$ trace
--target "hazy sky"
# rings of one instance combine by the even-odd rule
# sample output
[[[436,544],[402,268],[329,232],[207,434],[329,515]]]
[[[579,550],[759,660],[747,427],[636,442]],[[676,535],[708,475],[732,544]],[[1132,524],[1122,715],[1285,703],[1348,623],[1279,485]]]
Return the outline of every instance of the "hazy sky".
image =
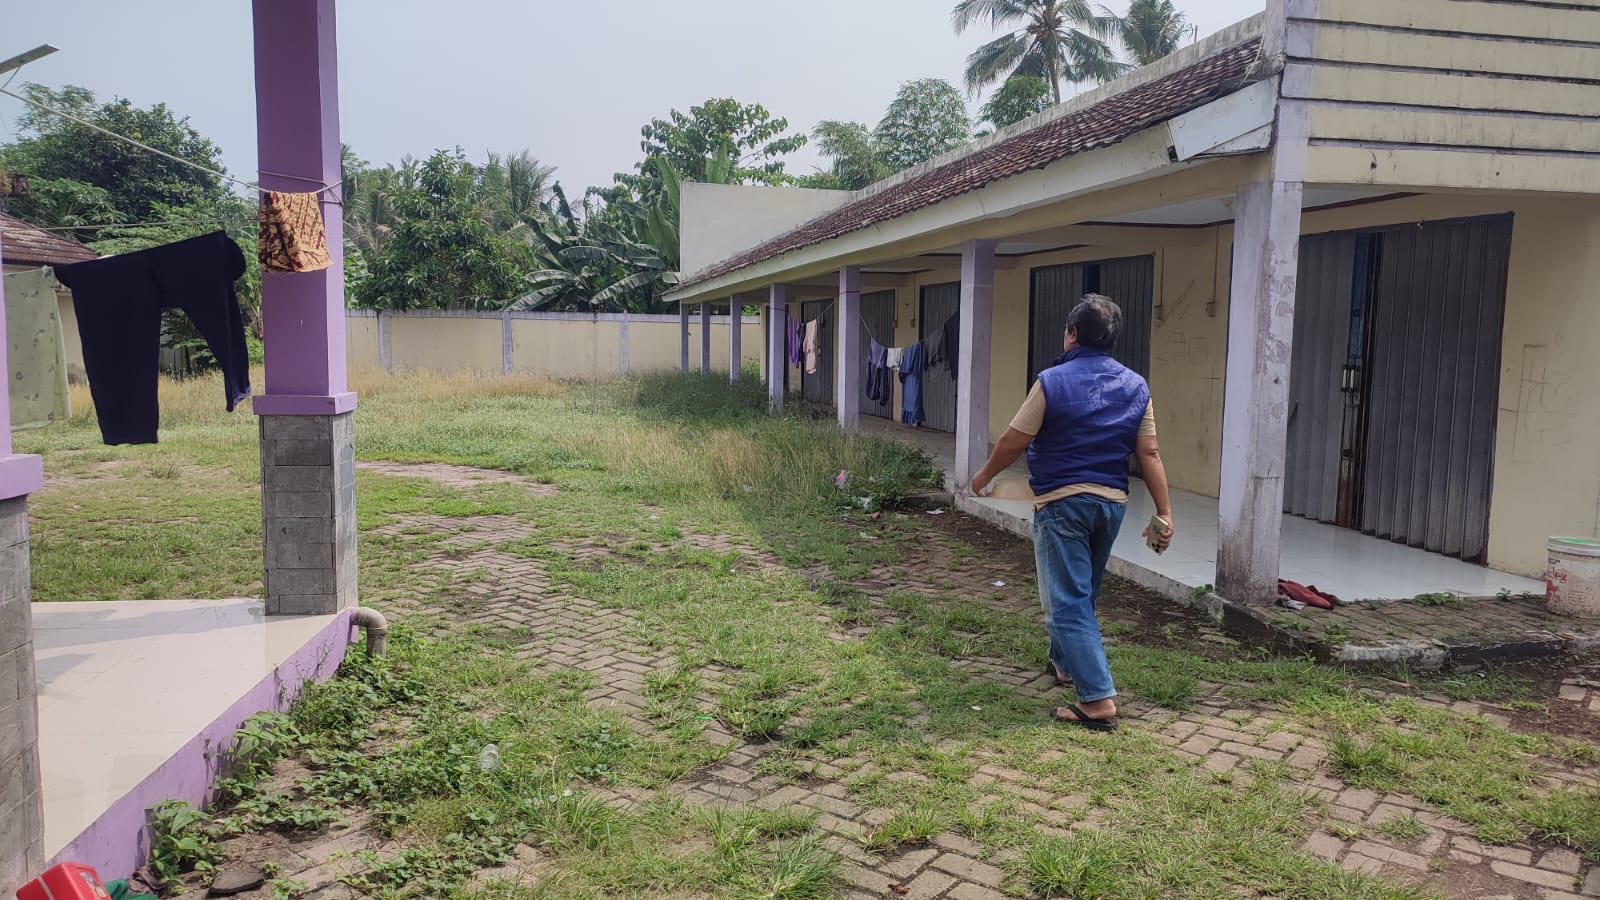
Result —
[[[811,0],[801,2],[714,0],[340,0],[338,11],[342,136],[365,160],[385,162],[459,145],[472,157],[524,148],[558,169],[557,176],[574,195],[638,161],[639,128],[652,118],[719,96],[760,103],[801,131],[827,118],[876,123],[900,82],[933,75],[959,84],[964,57],[992,34],[980,28],[957,38],[948,22],[952,0]],[[231,172],[254,178],[255,138],[250,2],[243,0],[46,0],[1,4],[0,59],[48,41],[62,51],[27,67],[14,84],[85,85],[104,99],[121,95],[142,106],[162,100],[222,147]],[[1264,0],[1177,0],[1203,36],[1260,11]],[[0,141],[13,140],[20,102],[0,96]],[[809,147],[790,159],[790,172],[810,173],[819,160]],[[1127,0],[1109,0],[1120,12]]]

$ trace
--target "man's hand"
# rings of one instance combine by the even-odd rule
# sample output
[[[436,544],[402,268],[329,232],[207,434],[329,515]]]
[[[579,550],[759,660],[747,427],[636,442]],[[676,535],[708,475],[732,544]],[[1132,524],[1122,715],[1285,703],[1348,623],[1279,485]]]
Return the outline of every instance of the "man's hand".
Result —
[[[992,479],[987,473],[987,469],[980,469],[980,471],[974,474],[967,488],[968,492],[974,496],[984,496]]]
[[[1156,516],[1167,525],[1166,530],[1157,536],[1158,552],[1163,552],[1170,547],[1175,531],[1175,524],[1171,514]],[[1147,524],[1141,536],[1148,541],[1151,535],[1151,527]]]

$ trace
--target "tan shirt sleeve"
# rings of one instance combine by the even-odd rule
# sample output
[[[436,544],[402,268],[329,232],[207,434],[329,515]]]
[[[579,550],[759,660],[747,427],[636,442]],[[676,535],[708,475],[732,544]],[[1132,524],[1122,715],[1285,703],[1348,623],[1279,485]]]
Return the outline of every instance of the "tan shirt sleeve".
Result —
[[[1041,428],[1046,409],[1046,403],[1041,384],[1036,381],[1026,398],[1024,403],[1014,417],[1009,427],[1029,436],[1036,436]]]
[[[1009,428],[1030,436],[1036,436],[1041,428],[1046,409],[1046,401],[1040,385],[1037,381],[1028,394],[1023,404],[1010,423]],[[1153,401],[1148,402],[1138,430],[1138,436],[1143,437],[1156,435]]]

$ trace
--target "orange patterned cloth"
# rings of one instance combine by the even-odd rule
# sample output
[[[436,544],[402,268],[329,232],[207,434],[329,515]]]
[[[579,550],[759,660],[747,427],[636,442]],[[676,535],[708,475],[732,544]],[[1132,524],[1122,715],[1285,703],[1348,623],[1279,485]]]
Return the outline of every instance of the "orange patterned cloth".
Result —
[[[317,193],[292,193],[265,191],[259,211],[259,259],[262,270],[272,272],[307,272],[328,268],[332,263],[326,247],[325,229]]]

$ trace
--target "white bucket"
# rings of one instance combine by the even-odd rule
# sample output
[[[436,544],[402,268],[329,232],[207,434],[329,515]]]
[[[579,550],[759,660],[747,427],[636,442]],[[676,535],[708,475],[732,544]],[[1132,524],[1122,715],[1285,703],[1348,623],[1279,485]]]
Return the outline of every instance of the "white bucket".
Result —
[[[1548,541],[1547,608],[1553,613],[1571,616],[1600,618],[1600,541],[1586,538],[1552,538]]]

